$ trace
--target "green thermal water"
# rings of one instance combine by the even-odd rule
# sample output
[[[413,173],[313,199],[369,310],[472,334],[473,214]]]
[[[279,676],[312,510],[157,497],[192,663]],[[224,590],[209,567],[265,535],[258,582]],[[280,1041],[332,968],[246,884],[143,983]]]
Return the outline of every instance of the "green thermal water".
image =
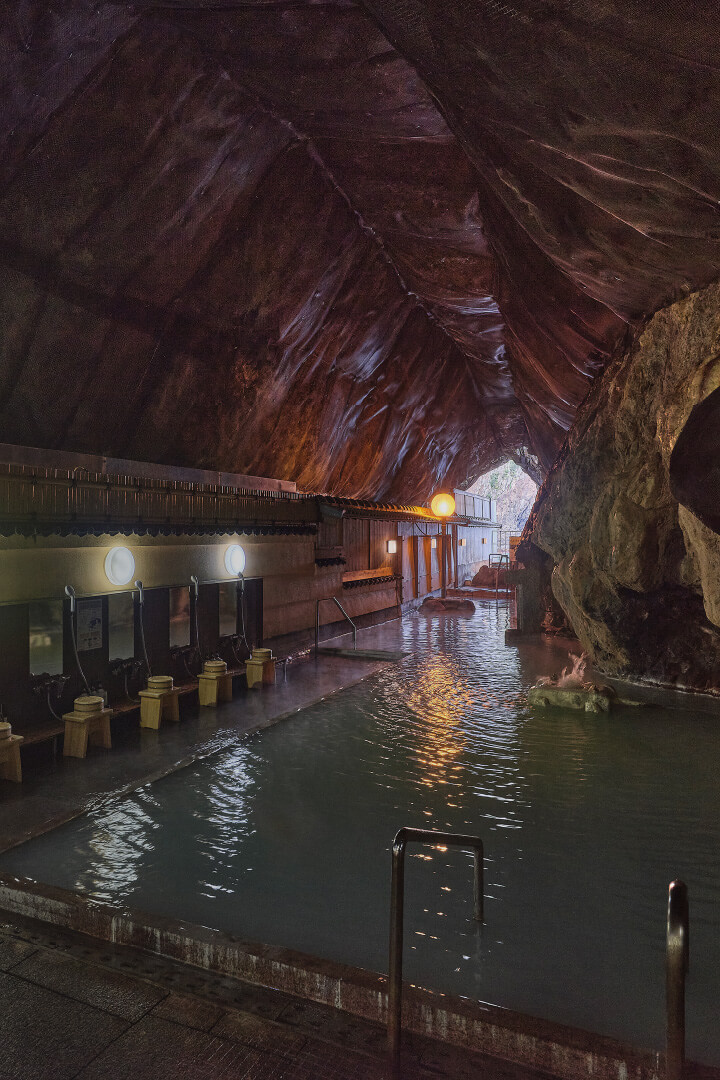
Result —
[[[472,617],[408,618],[398,630],[397,647],[412,652],[408,658],[254,737],[4,855],[2,869],[83,892],[113,904],[128,905],[376,970],[387,971],[390,841],[400,825],[479,833],[486,849],[486,924],[480,931],[472,922],[471,856],[457,851],[411,848],[406,877],[406,977],[409,981],[605,1033],[653,1049],[663,1046],[664,940],[668,882],[679,876],[690,886],[692,956],[688,990],[688,1049],[691,1056],[720,1065],[720,993],[720,784],[720,721],[709,715],[652,707],[600,715],[527,709],[525,691],[539,676],[558,668],[557,654],[543,646],[504,646],[505,611],[489,604]]]

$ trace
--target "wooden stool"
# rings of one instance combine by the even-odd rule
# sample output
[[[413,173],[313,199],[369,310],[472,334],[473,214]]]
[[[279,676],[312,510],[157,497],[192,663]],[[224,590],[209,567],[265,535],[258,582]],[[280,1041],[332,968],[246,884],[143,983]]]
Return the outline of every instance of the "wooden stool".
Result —
[[[74,704],[76,708],[63,716],[65,727],[63,755],[82,758],[86,756],[88,743],[107,749],[111,749],[110,719],[113,714],[112,710],[103,707],[103,699],[92,695],[76,697]]]
[[[150,676],[148,680],[148,687],[139,694],[141,699],[140,722],[141,728],[159,729],[162,719],[179,722],[179,690],[173,687],[173,680],[171,676]]]
[[[275,660],[270,649],[254,648],[250,658],[246,662],[246,676],[248,688],[259,687],[263,685],[274,685],[276,680]]]
[[[0,741],[0,778],[18,783],[22,783],[22,774],[20,754],[20,744],[24,741],[22,736],[12,735]]]
[[[203,673],[198,676],[198,683],[199,705],[215,707],[219,701],[232,701],[232,676],[227,673],[227,664],[223,661],[205,661]]]

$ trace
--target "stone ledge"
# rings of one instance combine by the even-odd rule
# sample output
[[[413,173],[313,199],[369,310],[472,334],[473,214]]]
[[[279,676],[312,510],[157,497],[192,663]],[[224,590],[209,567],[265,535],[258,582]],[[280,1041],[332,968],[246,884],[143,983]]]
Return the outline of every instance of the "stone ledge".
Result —
[[[246,942],[219,931],[131,910],[117,910],[69,891],[0,873],[0,906],[11,913],[78,931],[117,944],[135,947],[198,967],[276,989],[385,1024],[387,1017],[387,976],[277,947]],[[662,1080],[664,1069],[663,1054],[629,1047],[603,1036],[519,1014],[499,1007],[409,986],[403,993],[403,1024],[406,1029],[468,1049],[546,1071],[567,1080]],[[700,1071],[709,1080],[720,1080],[720,1070],[690,1065],[690,1072]]]

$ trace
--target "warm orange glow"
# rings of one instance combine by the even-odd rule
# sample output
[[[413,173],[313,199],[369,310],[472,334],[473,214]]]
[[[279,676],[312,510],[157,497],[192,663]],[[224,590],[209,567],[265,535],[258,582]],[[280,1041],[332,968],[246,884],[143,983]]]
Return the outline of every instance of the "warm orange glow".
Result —
[[[433,513],[438,517],[444,518],[453,514],[455,510],[455,501],[452,495],[444,493],[438,493],[432,498],[430,506]]]
[[[423,663],[418,680],[408,684],[405,680],[398,685],[398,696],[415,715],[423,719],[415,754],[421,773],[420,783],[429,788],[450,784],[452,795],[460,794],[459,781],[464,769],[463,758],[466,742],[463,727],[464,720],[472,714],[476,692],[471,690],[465,675],[457,663],[444,656],[433,656]]]

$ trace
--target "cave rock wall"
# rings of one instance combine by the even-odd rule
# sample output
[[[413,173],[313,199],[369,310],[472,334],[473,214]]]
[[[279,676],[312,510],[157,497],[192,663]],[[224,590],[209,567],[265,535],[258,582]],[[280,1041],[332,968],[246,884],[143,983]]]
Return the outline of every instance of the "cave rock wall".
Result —
[[[608,369],[591,394],[539,496],[532,521],[532,541],[554,559],[553,590],[582,643],[597,665],[608,673],[681,687],[720,691],[720,536],[674,496],[683,486],[676,461],[672,485],[669,460],[694,408],[720,387],[720,286],[713,285],[657,313]],[[692,454],[679,467],[689,472],[694,468]]]

